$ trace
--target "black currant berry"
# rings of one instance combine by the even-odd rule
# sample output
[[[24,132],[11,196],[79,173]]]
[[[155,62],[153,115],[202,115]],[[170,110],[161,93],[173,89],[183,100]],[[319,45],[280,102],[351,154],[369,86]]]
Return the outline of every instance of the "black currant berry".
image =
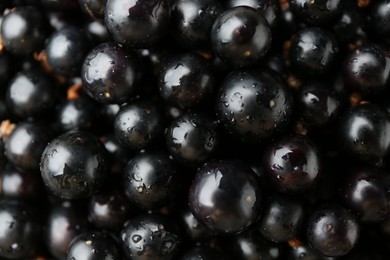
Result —
[[[288,197],[285,197],[277,195],[274,195],[269,197],[262,211],[262,215],[258,227],[260,231],[264,237],[271,241],[278,242],[288,241],[298,235],[302,226],[304,218],[304,213],[303,206],[297,201]]]
[[[320,155],[315,143],[312,142],[308,137],[302,136],[293,136],[291,137],[285,137],[269,146],[264,153],[263,161],[264,171],[267,178],[278,191],[290,193],[301,192],[313,187],[322,169]]]
[[[158,105],[151,100],[140,100],[131,102],[124,106],[122,106],[116,115],[114,125],[115,135],[122,146],[135,150],[144,148],[155,140],[160,135],[163,133],[163,117],[162,112]]]
[[[122,244],[124,256],[128,259],[140,260],[143,259],[175,259],[182,243],[182,238],[176,226],[167,218],[159,215],[141,215],[126,222],[121,233]]]
[[[360,104],[348,110],[340,121],[339,134],[341,147],[347,154],[373,165],[381,165],[386,154],[390,146],[390,121],[386,113],[379,107],[375,104]]]
[[[359,47],[349,53],[345,59],[343,66],[343,78],[346,85],[352,89],[358,91],[364,95],[372,95],[380,93],[384,91],[389,82],[390,74],[390,58],[386,56],[383,50],[376,46],[367,44]]]
[[[121,259],[121,251],[119,246],[115,240],[108,234],[100,232],[86,232],[80,234],[72,240],[68,247],[67,260],[82,260],[86,259],[90,260],[115,259]]]
[[[11,133],[5,141],[4,146],[4,153],[8,160],[16,167],[23,170],[30,171],[35,171],[39,169],[39,166],[41,155],[51,138],[51,131],[44,125],[40,123],[34,122],[19,122]]]
[[[339,50],[338,44],[332,34],[318,27],[308,27],[297,32],[291,40],[291,45],[289,51],[289,59],[292,70],[301,77],[310,78],[323,76],[330,72],[335,61]]]
[[[218,94],[219,99],[216,104],[217,108],[217,116],[228,133],[232,134],[241,140],[248,142],[262,142],[276,132],[281,131],[288,123],[292,114],[293,100],[292,96],[285,83],[278,75],[270,71],[260,70],[247,70],[243,71],[234,71],[227,76],[224,80]]]
[[[321,25],[325,24],[329,22],[337,16],[340,12],[342,5],[342,0],[314,0],[316,1],[310,0],[289,0],[289,6],[294,14],[300,19],[308,24],[315,25]]]
[[[364,169],[358,170],[348,177],[343,190],[343,200],[346,206],[358,213],[361,220],[366,222],[375,221],[380,221],[390,217],[390,207],[389,203],[390,199],[390,194],[389,190],[390,186],[390,177],[388,173],[376,168],[366,168]]]
[[[170,21],[170,8],[168,0],[141,0],[137,1],[133,0],[108,0],[106,4],[105,19],[105,24],[113,39],[117,42],[126,46],[138,48],[147,48],[159,41],[168,29]]]
[[[265,18],[253,8],[243,6],[239,6],[227,10],[216,19],[211,30],[211,42],[214,53],[223,61],[236,67],[251,66],[258,62],[267,52],[271,45],[272,37],[269,25]]]
[[[184,108],[188,108],[200,105],[202,103],[207,99],[214,89],[215,77],[210,64],[207,60],[200,55],[195,53],[187,53],[170,59],[166,62],[159,75],[159,90],[162,97],[171,104],[177,106]]]
[[[342,256],[348,253],[355,245],[359,236],[359,226],[354,216],[345,209],[338,206],[325,206],[313,212],[308,222],[307,233],[307,238],[311,246],[324,255],[333,257]]]
[[[29,206],[19,201],[0,200],[0,257],[4,259],[27,259],[33,255],[37,250],[40,234],[41,227],[38,220],[37,213]]]
[[[107,154],[104,148],[94,136],[86,132],[76,131],[72,131],[61,135],[50,142],[46,147],[42,155],[40,168],[42,176],[47,188],[53,193],[61,198],[74,199],[87,197],[91,195],[101,187],[108,176],[108,163]]]
[[[235,234],[243,231],[257,221],[260,213],[261,191],[259,183],[255,174],[251,169],[242,163],[231,161],[217,161],[204,164],[198,171],[192,183],[189,193],[189,205],[190,209],[198,221],[209,229],[214,233],[223,234]]]
[[[223,11],[223,5],[217,0],[174,0],[172,6],[172,19],[171,23],[173,35],[181,46],[186,49],[195,49],[208,47],[210,44],[210,34],[211,28],[215,20]]]
[[[165,136],[168,149],[175,159],[180,162],[195,163],[205,161],[216,150],[218,141],[218,133],[215,124],[208,118],[202,115],[191,113],[187,113],[173,120],[166,130]]]
[[[61,75],[68,76],[74,76],[79,75],[81,66],[84,59],[90,48],[90,44],[88,39],[85,33],[76,27],[70,26],[65,26],[51,35],[46,44],[47,61],[53,71]]]
[[[47,22],[41,12],[35,6],[19,6],[12,9],[2,18],[0,34],[2,41],[6,50],[13,54],[20,55],[27,55],[31,54],[35,51],[40,51],[43,46],[47,32]]]
[[[123,103],[129,99],[130,95],[134,94],[135,90],[134,84],[136,76],[135,68],[136,60],[118,44],[111,42],[98,45],[88,53],[84,60],[81,71],[81,77],[83,81],[86,92],[95,100],[101,103],[107,104],[110,103]]]
[[[136,206],[143,209],[149,209],[158,207],[163,205],[172,199],[176,195],[180,188],[180,178],[172,161],[169,157],[161,153],[144,152],[139,154],[132,158],[131,158],[123,172],[124,191],[128,199]]]

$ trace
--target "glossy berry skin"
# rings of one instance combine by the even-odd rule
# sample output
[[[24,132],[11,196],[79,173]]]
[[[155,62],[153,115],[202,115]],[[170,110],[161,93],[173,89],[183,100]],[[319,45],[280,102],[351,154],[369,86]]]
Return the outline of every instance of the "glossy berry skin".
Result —
[[[343,66],[343,78],[346,85],[354,90],[358,91],[364,95],[374,95],[384,91],[389,81],[390,75],[390,71],[389,66],[390,60],[380,48],[373,45],[368,44],[359,47],[349,53],[345,59]]]
[[[334,120],[338,116],[341,109],[342,102],[340,98],[337,94],[335,90],[330,86],[321,82],[312,82],[303,85],[299,88],[297,98],[297,106],[300,111],[300,115],[305,123],[310,126],[316,127],[320,127],[328,124]]]
[[[51,254],[58,259],[65,259],[66,257],[69,243],[79,234],[86,231],[88,228],[88,222],[84,208],[74,202],[64,201],[57,205],[52,205],[49,212],[47,216],[45,228],[44,239],[43,241],[45,242],[48,249]]]
[[[335,21],[333,25],[333,31],[339,42],[345,43],[352,42],[357,39],[365,39],[367,36],[364,29],[365,27],[364,21],[364,17],[361,12],[359,12],[357,5],[353,4],[348,5],[348,2],[343,8],[339,17]]]
[[[106,6],[107,0],[79,0],[79,5],[84,13],[94,20],[100,19],[104,19],[104,13],[106,9]]]
[[[290,65],[294,72],[298,74],[299,76],[307,78],[323,76],[330,71],[334,63],[339,50],[338,44],[334,37],[331,33],[324,30],[318,27],[308,27],[297,32],[291,39],[291,46],[289,50],[289,57]]]
[[[252,224],[257,221],[260,213],[261,193],[260,185],[254,172],[248,167],[240,162],[232,161],[214,161],[205,164],[199,169],[191,185],[189,192],[189,206],[191,211],[198,221],[214,233],[221,234],[235,234],[244,231]]]
[[[37,212],[27,205],[19,201],[5,200],[0,200],[0,257],[4,259],[26,259],[32,256],[33,253],[37,250],[40,233],[40,226],[36,216]]]
[[[273,30],[277,29],[280,17],[280,8],[278,2],[274,0],[228,0],[226,4],[228,8],[231,8],[239,6],[247,6],[255,9],[261,14],[262,14],[267,21],[271,28]]]
[[[164,35],[168,28],[170,20],[170,8],[168,0],[143,0],[139,1],[133,0],[108,0],[106,4],[105,19],[105,23],[110,34],[115,41],[123,45],[135,48],[145,48],[149,47],[158,41]]]
[[[318,0],[314,1],[308,0],[289,0],[289,6],[294,14],[296,16],[304,22],[308,24],[315,25],[323,25],[329,22],[336,17],[339,13],[341,9],[342,5],[342,0]]]
[[[89,133],[75,130],[61,135],[56,138],[49,143],[42,154],[40,168],[42,176],[47,188],[54,194],[59,197],[69,199],[84,198],[90,196],[101,187],[108,174],[108,161],[106,152],[104,148],[94,136]]]
[[[44,125],[39,123],[33,122],[19,122],[15,128],[5,141],[4,151],[8,161],[12,163],[16,167],[23,170],[28,171],[34,171],[39,169],[40,158],[42,153],[45,148],[51,137],[51,133],[48,128]]]
[[[348,177],[343,189],[343,200],[345,205],[356,212],[359,216],[361,220],[366,222],[379,221],[386,219],[390,216],[390,206],[388,202],[390,199],[390,195],[388,189],[390,186],[390,178],[387,172],[376,168],[363,168],[365,169],[356,170],[353,174]]]
[[[177,227],[164,216],[151,214],[153,215],[141,215],[131,219],[125,223],[121,233],[123,252],[126,259],[138,260],[145,259],[175,259],[182,243],[182,239]]]
[[[162,97],[171,104],[183,108],[189,108],[198,105],[206,100],[213,90],[215,82],[215,77],[209,62],[199,54],[191,53],[188,53],[169,59],[166,64],[162,69],[159,75],[159,90]]]
[[[173,120],[166,130],[165,135],[167,146],[171,154],[179,162],[195,163],[204,162],[216,150],[219,138],[216,126],[209,118],[199,114],[187,113]]]
[[[161,110],[157,104],[151,100],[141,100],[137,101],[131,102],[126,105],[121,107],[115,118],[114,127],[115,131],[115,135],[122,146],[135,150],[144,148],[154,141],[163,131],[163,116]]]
[[[175,0],[172,4],[172,13],[171,17],[172,31],[173,36],[176,37],[177,42],[185,49],[195,49],[208,47],[210,43],[210,34],[211,28],[215,20],[223,11],[223,7],[219,1],[215,0]]]
[[[48,76],[39,70],[34,69],[27,71],[22,71],[16,74],[11,80],[6,91],[6,98],[7,104],[13,114],[18,117],[23,118],[37,116],[41,116],[53,108],[56,100],[56,93],[55,86],[51,81]]]
[[[302,226],[304,218],[304,209],[302,205],[297,201],[288,197],[281,196],[277,195],[274,195],[269,197],[262,211],[262,215],[258,227],[260,231],[264,237],[271,241],[278,242],[284,242],[298,235]]]
[[[326,256],[331,256],[333,257],[342,256],[348,253],[355,245],[359,236],[359,226],[354,216],[345,209],[339,206],[325,206],[312,213],[308,221],[307,232],[307,238],[311,246],[316,250]]]
[[[185,209],[181,216],[182,221],[182,225],[181,226],[189,239],[194,242],[199,241],[207,241],[211,239],[214,235],[210,230],[205,227],[197,220],[189,209]]]
[[[388,0],[380,0],[372,3],[370,7],[370,12],[367,18],[369,23],[369,27],[372,33],[376,35],[378,38],[383,40],[387,42],[387,44],[390,40],[389,34],[390,32],[390,1]]]
[[[127,149],[121,145],[113,133],[110,133],[99,137],[99,141],[103,144],[108,153],[108,155],[111,167],[111,173],[114,174],[121,174],[123,168],[127,163],[129,159],[133,154]]]
[[[97,116],[97,107],[95,103],[91,99],[87,97],[81,97],[76,99],[71,100],[67,100],[58,106],[57,119],[57,124],[60,130],[65,132],[74,129],[86,130],[90,129],[94,122]]]
[[[42,181],[40,176],[37,172],[33,171],[22,171],[13,167],[7,164],[0,174],[0,198],[4,199],[25,200],[27,201],[37,199],[42,193],[43,186]]]
[[[316,145],[307,136],[294,136],[290,137],[285,137],[277,141],[268,147],[264,153],[263,160],[264,173],[275,189],[281,192],[293,193],[305,191],[314,185],[322,169],[320,155]]]
[[[360,104],[348,110],[340,121],[339,132],[340,139],[343,150],[349,155],[373,165],[381,165],[384,157],[386,154],[390,146],[390,122],[388,116],[381,108],[374,104]]]
[[[269,25],[263,16],[257,12],[252,8],[244,6],[239,6],[227,10],[216,19],[211,30],[211,42],[214,53],[223,61],[236,67],[241,67],[254,65],[256,63],[266,54],[271,45],[272,37]]]
[[[112,42],[108,42],[97,46],[88,53],[84,60],[81,71],[81,77],[83,81],[86,92],[95,100],[104,104],[122,103],[128,100],[128,99],[135,91],[134,83],[135,79],[135,59],[119,45]]]
[[[87,22],[84,27],[84,29],[95,45],[110,41],[111,39],[106,27],[103,22],[104,21],[97,20],[94,20]]]
[[[180,188],[180,178],[172,161],[166,154],[161,153],[143,152],[131,158],[123,172],[123,177],[124,191],[129,201],[138,207],[144,209],[149,209],[158,207],[163,205],[172,199],[177,193]]]
[[[17,55],[27,55],[31,54],[35,51],[39,51],[42,47],[46,38],[46,27],[47,25],[43,15],[41,13],[36,7],[30,6],[20,6],[12,9],[9,13],[5,14],[2,20],[0,33],[5,49],[11,53]]]
[[[128,202],[125,197],[121,192],[113,190],[105,190],[92,195],[89,201],[88,206],[88,221],[93,224],[93,226],[100,229],[111,230],[116,231],[121,229],[124,223],[130,216],[133,210],[131,206]]]
[[[74,76],[79,75],[82,63],[86,55],[90,49],[90,45],[89,40],[84,32],[76,27],[70,26],[66,26],[53,33],[47,41],[46,46],[47,61],[50,66],[54,72],[64,76]]]
[[[231,237],[229,244],[229,256],[233,256],[235,260],[236,259],[261,259],[272,260],[283,259],[284,253],[284,249],[280,244],[274,243],[264,238],[260,232],[257,228],[253,228],[235,236]]]
[[[121,259],[121,251],[119,246],[113,238],[109,234],[95,231],[96,232],[86,232],[82,233],[75,237],[68,247],[67,260],[82,260],[86,259],[90,260],[113,259]]]
[[[258,143],[262,142],[273,134],[283,129],[289,121],[292,114],[293,100],[292,96],[283,80],[276,74],[270,71],[260,70],[246,70],[242,71],[235,71],[229,74],[223,81],[218,94],[218,98],[216,106],[217,116],[225,130],[239,139],[246,142],[254,142]]]

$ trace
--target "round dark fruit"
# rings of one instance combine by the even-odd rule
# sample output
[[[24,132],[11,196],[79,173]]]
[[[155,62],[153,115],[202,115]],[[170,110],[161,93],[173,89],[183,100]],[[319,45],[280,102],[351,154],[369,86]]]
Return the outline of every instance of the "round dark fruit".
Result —
[[[292,12],[300,19],[306,23],[312,25],[323,25],[329,22],[336,17],[340,12],[342,5],[342,0],[314,0],[316,1],[308,0],[289,0],[289,6]]]
[[[37,215],[33,208],[19,201],[7,200],[0,200],[0,257],[4,259],[27,259],[32,256],[37,251],[41,227],[38,220]]]
[[[181,46],[186,49],[195,49],[207,47],[210,45],[210,34],[211,28],[215,20],[223,11],[223,5],[217,0],[174,0],[172,4],[172,19],[171,23],[173,35]]]
[[[223,234],[235,234],[243,231],[258,220],[260,212],[261,200],[261,191],[259,183],[255,174],[250,168],[240,162],[230,161],[215,161],[204,164],[198,171],[191,185],[189,193],[189,206],[191,211],[198,221],[214,233]]]
[[[138,207],[144,209],[149,209],[158,207],[163,205],[172,199],[176,195],[180,188],[180,178],[176,169],[171,159],[166,155],[162,153],[145,152],[137,155],[131,158],[123,172],[123,177],[124,191],[128,200]]]
[[[135,93],[135,88],[134,84],[136,76],[135,67],[136,62],[133,56],[128,53],[124,48],[117,44],[112,42],[104,43],[97,46],[88,53],[83,62],[81,72],[81,77],[83,81],[86,92],[95,100],[101,103],[107,104],[112,103],[122,103],[128,100],[131,95]]]
[[[173,157],[180,162],[196,163],[205,161],[216,150],[218,141],[218,133],[215,124],[208,118],[200,114],[188,113],[173,120],[166,130],[165,136],[168,149]]]
[[[70,26],[65,26],[51,35],[46,44],[46,49],[47,61],[53,71],[61,75],[68,76],[72,76],[79,75],[82,63],[84,59],[90,48],[89,40],[84,32],[76,27]]]
[[[315,144],[308,137],[302,136],[294,136],[290,137],[284,137],[267,148],[264,154],[263,161],[263,165],[266,176],[270,182],[278,191],[290,193],[302,192],[312,187],[315,183],[322,169],[320,154]]]
[[[39,9],[33,6],[19,6],[12,9],[2,17],[0,36],[1,34],[2,43],[7,51],[13,54],[20,55],[30,55],[35,51],[39,51],[43,46],[47,33],[47,22]]]
[[[126,222],[121,233],[121,237],[124,256],[128,259],[140,260],[149,258],[152,259],[175,259],[180,248],[182,241],[181,235],[175,225],[170,220],[163,216],[157,215],[141,215]]]
[[[218,94],[218,98],[216,104],[217,116],[223,126],[227,132],[235,136],[242,141],[259,143],[272,136],[276,132],[280,132],[288,123],[292,115],[293,103],[293,98],[284,81],[276,74],[270,71],[262,70],[245,70],[243,71],[233,71],[223,81]]]
[[[313,212],[310,217],[307,224],[307,237],[310,244],[315,250],[317,250],[324,255],[333,257],[342,256],[348,253],[355,245],[359,236],[359,225],[354,216],[345,209],[339,206],[325,206]]]
[[[390,123],[388,115],[378,106],[375,104],[361,104],[349,109],[345,114],[341,120],[339,130],[341,148],[349,155],[359,159],[360,160],[373,165],[380,165],[383,163],[383,159],[387,153],[390,145]]]
[[[155,140],[160,135],[163,133],[163,117],[162,112],[158,105],[154,102],[150,100],[142,100],[131,102],[121,107],[116,115],[114,125],[115,135],[122,146],[135,150],[144,148]]]
[[[170,21],[170,8],[168,0],[108,0],[106,4],[105,17],[105,24],[112,38],[117,42],[123,45],[138,48],[147,48],[159,41],[168,29]]]
[[[206,59],[200,55],[195,53],[188,53],[172,58],[170,58],[162,69],[159,76],[159,90],[162,97],[171,104],[177,106],[184,108],[188,108],[200,105],[202,103],[206,100],[213,91],[215,82],[214,74],[211,68],[211,64]]]
[[[61,135],[50,142],[46,147],[42,155],[40,168],[42,176],[47,188],[54,194],[62,198],[70,199],[83,198],[90,196],[100,188],[108,176],[108,163],[107,154],[104,148],[94,136],[89,133],[75,130]]]
[[[337,55],[339,51],[339,46],[333,35],[329,32],[317,27],[308,27],[297,32],[291,39],[291,45],[289,49],[289,60],[292,70],[301,77],[309,78],[320,77],[329,73],[336,60]]]
[[[272,37],[269,25],[265,18],[253,8],[243,6],[239,6],[227,10],[216,19],[211,30],[211,45],[214,52],[221,60],[236,67],[251,66],[257,63],[267,52],[271,46]]]
[[[121,259],[121,251],[119,246],[113,238],[109,234],[100,232],[86,232],[80,234],[72,240],[68,247],[67,260],[82,260],[86,259],[90,260],[113,259]]]

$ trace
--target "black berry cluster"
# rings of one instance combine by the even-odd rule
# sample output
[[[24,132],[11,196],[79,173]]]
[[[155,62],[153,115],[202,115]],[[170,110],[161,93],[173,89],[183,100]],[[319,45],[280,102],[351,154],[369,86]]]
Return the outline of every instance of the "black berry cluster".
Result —
[[[390,0],[0,0],[0,259],[63,260],[231,260],[279,259],[284,260],[358,259],[390,260]]]

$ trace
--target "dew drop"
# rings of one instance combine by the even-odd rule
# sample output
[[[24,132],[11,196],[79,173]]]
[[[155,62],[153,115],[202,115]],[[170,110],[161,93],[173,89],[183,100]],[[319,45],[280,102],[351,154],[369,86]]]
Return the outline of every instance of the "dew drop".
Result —
[[[143,238],[139,235],[133,235],[132,237],[132,241],[135,243],[137,243],[141,241],[142,239]]]

